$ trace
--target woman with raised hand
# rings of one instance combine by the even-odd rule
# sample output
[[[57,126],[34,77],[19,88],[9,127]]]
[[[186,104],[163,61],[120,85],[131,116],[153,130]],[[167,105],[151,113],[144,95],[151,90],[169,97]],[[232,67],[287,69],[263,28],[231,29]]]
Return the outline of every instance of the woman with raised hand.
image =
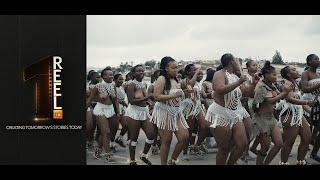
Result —
[[[246,81],[246,77],[241,74],[240,78],[235,74],[240,71],[240,65],[235,59],[233,55],[228,53],[223,55],[221,58],[222,69],[216,72],[213,78],[213,88],[214,92],[213,97],[214,100],[208,109],[206,116],[206,120],[212,123],[210,131],[211,130],[217,143],[218,149],[216,160],[217,165],[235,164],[245,149],[248,142],[243,119],[250,117],[249,113],[245,109],[242,105],[240,100],[242,96],[252,96],[254,86],[245,86],[242,84]],[[234,143],[235,147],[233,148],[230,142]],[[254,85],[257,82],[255,78]]]
[[[196,68],[195,64],[188,64],[185,68],[184,72],[186,78],[182,80],[181,85],[182,90],[189,92],[186,100],[180,105],[183,110],[184,115],[186,118],[189,126],[190,148],[190,153],[197,155],[203,155],[206,151],[202,144],[208,133],[209,123],[205,119],[205,111],[202,106],[201,99],[202,95],[206,99],[206,95],[200,85],[199,80],[201,80],[203,76],[202,72],[201,72],[200,68]],[[196,144],[194,144],[197,133],[197,125],[199,128],[199,133]],[[184,156],[186,156],[188,145],[185,148]],[[185,157],[183,158],[188,160]]]
[[[187,143],[188,137],[188,125],[184,117],[180,108],[180,104],[184,96],[184,93],[180,87],[178,83],[177,76],[177,63],[173,58],[169,57],[165,57],[161,59],[160,68],[160,76],[154,84],[154,92],[153,96],[156,103],[155,103],[151,119],[151,122],[157,125],[159,132],[161,140],[160,154],[161,160],[161,165],[175,165],[181,152]],[[175,134],[178,141],[176,145],[169,161],[168,160],[168,156],[173,134]]]
[[[317,71],[317,69],[320,65],[319,57],[315,54],[310,54],[309,56],[308,54],[306,61],[309,68],[305,70],[302,74],[300,83],[301,85],[301,89],[304,94],[303,95],[303,99],[306,100],[315,100],[319,101],[320,87],[320,75]],[[308,113],[310,116],[310,122],[312,123],[313,127],[312,138],[311,143],[313,147],[312,151],[309,157],[316,161],[320,162],[320,158],[317,154],[319,150],[320,146],[320,132],[319,134],[320,123],[316,124],[313,122],[320,122],[319,116],[317,114],[320,112],[316,112],[315,115],[310,115],[312,114]],[[317,109],[319,108],[315,108],[315,110]]]
[[[256,161],[256,165],[268,165],[274,158],[283,146],[282,135],[276,119],[274,116],[276,103],[282,99],[286,98],[288,94],[292,89],[293,85],[289,82],[286,82],[283,86],[283,90],[281,93],[274,84],[277,79],[277,74],[275,68],[271,65],[269,61],[266,61],[264,66],[261,70],[261,75],[263,76],[263,80],[258,83],[255,90],[255,94],[252,106],[254,113],[254,117],[256,121],[260,134],[260,141],[261,147],[258,153]],[[271,136],[274,143],[274,145],[269,152],[269,149],[271,141]]]
[[[296,81],[299,77],[299,75],[295,68],[291,66],[285,66],[281,71],[281,75],[284,81],[288,81],[292,83],[294,87],[294,89],[290,91],[288,95],[285,100],[281,101],[280,104],[281,110],[279,119],[281,120],[283,127],[283,146],[281,150],[281,160],[280,164],[288,164],[288,159],[294,143],[298,134],[300,137],[300,144],[298,148],[297,165],[303,165],[307,164],[305,158],[311,138],[310,124],[306,120],[303,115],[304,110],[303,109],[303,105],[307,105],[312,106],[316,103],[312,100],[302,100],[301,92]]]

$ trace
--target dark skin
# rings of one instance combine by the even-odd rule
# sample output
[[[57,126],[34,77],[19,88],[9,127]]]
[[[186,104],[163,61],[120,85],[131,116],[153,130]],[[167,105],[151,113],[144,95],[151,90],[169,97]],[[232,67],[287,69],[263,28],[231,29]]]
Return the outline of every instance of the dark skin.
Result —
[[[91,141],[94,139],[94,130],[96,127],[96,122],[95,117],[92,113],[92,109],[91,111],[87,111],[86,116],[86,128],[87,138],[90,142]],[[90,80],[91,82],[91,84],[96,84],[100,82],[100,76],[97,72],[93,74]],[[91,90],[87,91],[87,99],[90,96],[91,92]]]
[[[120,115],[119,120],[120,123],[122,127],[120,134],[121,135],[123,136],[127,131],[127,121],[125,119],[124,115]],[[122,75],[120,75],[116,80],[115,78],[115,83],[116,87],[121,87],[123,84],[124,80]],[[124,106],[124,107],[128,107],[128,105],[125,101],[121,101],[118,103]]]
[[[302,126],[291,126],[290,123],[292,116],[289,116],[287,121],[283,124],[284,128],[283,129],[283,137],[284,145],[282,149],[281,150],[281,161],[283,162],[287,162],[293,145],[298,134],[301,138],[301,140],[299,145],[298,150],[297,160],[304,160],[306,154],[308,149],[309,144],[311,140],[311,132],[308,123],[304,117],[303,118]],[[298,99],[294,97],[293,91],[290,91],[287,97],[286,98],[287,102],[298,105],[306,105],[313,106],[315,103],[315,101],[307,101]],[[289,79],[284,81],[289,81],[293,84],[295,84],[295,80],[299,78],[299,74],[298,73],[294,67],[289,67],[288,78]],[[282,121],[286,117],[281,117]],[[294,88],[298,88],[297,84]]]
[[[154,107],[155,101],[152,101],[150,98],[148,102],[149,106],[150,115],[152,115],[152,112]],[[147,90],[149,95],[153,95],[154,93],[154,86],[155,85],[151,84],[148,88]],[[153,83],[153,81],[156,81],[158,79],[159,75],[157,74],[155,74],[154,79],[155,80],[151,80],[151,83]],[[159,142],[158,140],[154,142],[153,146],[159,145],[157,146],[160,147],[160,140]],[[155,133],[158,136],[159,135],[158,130],[159,129],[155,126],[157,125],[154,125]]]
[[[188,143],[188,139],[189,135],[188,130],[183,128],[181,123],[178,123],[178,128],[179,130],[174,132],[166,129],[159,129],[159,132],[161,140],[160,154],[161,160],[161,165],[166,165],[167,163],[169,152],[170,147],[173,133],[175,134],[178,141],[175,147],[171,157],[172,160],[176,160],[183,149]],[[164,76],[160,76],[157,80],[154,85],[154,97],[155,101],[161,102],[165,102],[171,99],[174,99],[182,96],[182,95],[181,91],[176,91],[178,92],[170,94],[166,94],[164,93],[165,85],[165,80]],[[171,86],[173,88],[179,88],[178,84],[174,79],[174,77],[176,77],[178,71],[177,68],[178,67],[176,61],[172,61],[167,64],[166,71],[167,71],[170,78]]]
[[[255,77],[257,73],[258,69],[257,67],[257,63],[256,61],[252,61],[247,67],[248,73],[251,77]],[[257,136],[250,149],[254,154],[257,154],[258,151],[256,149],[260,142],[260,136]],[[251,118],[253,114],[253,113],[252,109],[248,109],[249,114],[250,112]]]
[[[307,70],[302,73],[300,84],[301,84],[301,89],[304,93],[319,92],[320,84],[320,83],[314,86],[310,86],[308,85],[308,81],[320,78],[320,76],[316,71],[316,70],[320,65],[319,57],[318,56],[314,56],[311,61],[307,62],[307,63],[309,67]],[[318,131],[319,133],[319,128],[318,128],[314,126],[312,134],[312,139],[314,143],[314,145],[313,149],[311,153],[314,156],[316,156],[320,159],[317,155],[318,150],[319,152],[320,144],[320,132],[317,136]]]
[[[210,92],[208,88],[206,88],[208,87],[203,84],[203,87],[206,98],[210,98],[211,100],[212,96],[212,92]]]
[[[116,115],[112,116],[114,117],[107,118],[104,116],[96,116],[96,118],[98,125],[100,129],[99,146],[108,153],[111,151],[109,144],[110,142],[114,140],[117,129],[119,124],[118,120],[119,104],[117,100],[116,92],[115,88],[114,91],[110,96],[106,96],[100,93],[96,87],[95,87],[88,98],[86,104],[86,108],[89,108],[88,107],[94,98],[98,98],[98,102],[102,104],[111,105],[112,105],[112,101],[115,102],[116,106],[116,111],[115,109]],[[113,72],[111,71],[105,71],[102,75],[103,80],[108,83],[111,83],[113,80]]]
[[[263,165],[261,164],[267,165],[271,162],[283,146],[282,134],[281,133],[280,129],[276,123],[272,131],[271,136],[274,143],[275,144],[269,152],[268,152],[271,141],[270,137],[265,133],[260,133],[261,147],[260,152],[257,157],[256,162],[257,165]],[[285,82],[283,86],[283,91],[281,92],[273,91],[268,94],[265,98],[264,102],[262,103],[257,111],[257,113],[274,113],[274,109],[273,108],[276,103],[277,102],[282,99],[286,97],[293,88],[293,84],[289,82]],[[265,74],[264,78],[264,82],[270,86],[271,86],[271,84],[276,82],[277,78],[276,72],[277,71],[273,70],[269,73]],[[262,156],[266,154],[268,156]]]
[[[202,83],[203,90],[205,95],[204,97],[206,97],[208,99],[212,99],[213,98],[213,94],[211,90],[210,91],[209,87],[207,87],[205,83]],[[210,108],[209,107],[209,104],[208,106],[207,101],[203,101],[205,102],[202,104],[204,104],[206,109]]]
[[[301,90],[305,93],[310,93],[315,91],[319,89],[320,88],[320,84],[319,84],[315,86],[311,87],[308,85],[308,81],[311,81],[309,80],[320,78],[320,76],[317,72],[316,74],[316,69],[320,66],[320,62],[318,57],[316,57],[308,63],[309,65],[309,66],[308,70],[307,70],[302,73],[301,80]]]
[[[133,79],[131,74],[127,74],[129,75],[126,75],[126,77],[125,81],[128,82],[128,81]],[[126,83],[123,87],[126,93],[127,93],[127,85]]]
[[[247,118],[246,118],[243,120],[247,134],[248,140],[249,142],[244,153],[244,156],[241,158],[243,158],[246,160],[247,157],[251,158],[249,156],[249,145],[252,139],[249,139],[250,135],[250,131],[253,124],[254,123],[252,119],[251,120],[252,115],[253,115],[252,109],[249,108],[247,102],[248,99],[246,97],[243,105],[247,105],[245,106],[244,106],[251,116],[251,117]],[[251,63],[247,66],[248,74],[253,78],[252,82],[248,81],[245,82],[246,86],[250,86],[255,88],[256,85],[259,80],[260,79],[258,75],[256,74],[258,70],[257,68],[257,64],[255,61],[251,61]],[[255,141],[257,142],[253,143],[253,152],[255,152],[255,149],[259,143],[259,137],[258,135]],[[246,94],[250,97],[253,98],[254,94],[254,89],[251,89],[249,90],[253,92],[252,94]]]
[[[207,95],[203,88],[201,90],[201,95],[200,100],[201,98],[201,104],[206,104],[205,98],[206,100],[207,96]],[[204,72],[200,71],[197,78],[197,82],[200,83],[203,78],[203,73]]]
[[[257,65],[256,61],[252,61],[247,68],[248,69],[248,73],[252,76],[253,76],[257,73],[258,69],[257,70]]]
[[[135,120],[129,117],[127,117],[128,128],[129,134],[129,139],[134,142],[137,142],[138,136],[139,136],[140,128],[142,128],[146,135],[148,140],[154,140],[156,135],[155,132],[153,124],[148,119],[144,121]],[[153,99],[152,95],[148,95],[145,87],[142,89],[137,89],[137,87],[132,83],[128,85],[128,89],[127,93],[128,97],[128,100],[130,104],[138,106],[145,107],[147,106],[147,102],[149,99]],[[142,66],[138,66],[133,73],[134,76],[137,81],[142,82],[142,80],[144,76],[144,69]],[[135,160],[135,146],[131,146],[131,143],[129,146],[130,156],[130,160]],[[151,144],[145,143],[145,146],[143,152],[145,154],[147,154],[151,146]]]
[[[120,75],[115,81],[116,88],[117,87],[121,87],[123,84],[124,80],[122,75]],[[126,107],[128,106],[126,102],[124,101],[120,102],[119,103]]]
[[[130,104],[139,106],[144,107],[148,106],[147,105],[147,102],[148,100],[154,98],[150,95],[148,95],[145,88],[143,90],[137,89],[135,85],[133,84],[129,84],[128,87],[128,100]],[[141,82],[144,76],[144,68],[142,67],[137,67],[136,69],[135,76],[137,81]]]
[[[216,164],[222,165],[229,164],[233,164],[237,161],[244,151],[248,142],[246,134],[246,130],[245,125],[243,122],[238,122],[230,130],[230,125],[226,127],[218,126],[214,129],[211,129],[212,133],[216,139],[218,147],[218,151],[216,160]],[[232,91],[239,86],[242,92],[243,96],[247,96],[252,97],[256,83],[258,82],[258,78],[254,78],[253,85],[242,85],[247,80],[246,76],[242,75],[241,73],[239,64],[233,59],[229,62],[228,66],[217,72],[215,74],[213,78],[214,85],[213,86],[214,93],[213,98],[216,103],[224,107],[225,108],[224,95]],[[235,82],[231,83],[226,83],[226,70],[230,73],[239,74],[237,75],[241,77]],[[232,149],[230,145],[231,140],[235,144],[235,148]],[[228,158],[227,160],[229,152],[230,154],[229,160]],[[245,122],[250,122],[245,120],[243,121]],[[231,154],[230,152],[231,148],[232,150]]]
[[[208,130],[209,126],[209,122],[205,120],[205,116],[204,113],[200,112],[197,116],[198,117],[189,117],[187,121],[190,128],[189,130],[190,144],[194,144],[195,137],[191,136],[194,131],[196,127],[196,119],[198,120],[197,124],[198,124],[200,128],[200,131],[196,144],[199,147],[206,137]],[[187,78],[182,81],[181,86],[182,90],[187,93],[189,98],[194,101],[194,103],[198,100],[194,91],[193,88],[195,86],[196,82],[201,81],[203,77],[203,74],[201,70],[200,72],[200,68],[196,68],[195,66],[191,66],[190,70],[187,74]],[[202,91],[200,92],[202,97],[206,97],[205,93],[202,88]],[[185,147],[185,153],[188,147],[188,146]],[[190,84],[190,87],[186,86]]]

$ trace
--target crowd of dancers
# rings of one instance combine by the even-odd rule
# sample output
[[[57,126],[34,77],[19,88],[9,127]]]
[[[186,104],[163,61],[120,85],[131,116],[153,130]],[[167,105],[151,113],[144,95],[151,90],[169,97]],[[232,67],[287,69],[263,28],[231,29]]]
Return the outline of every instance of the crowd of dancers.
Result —
[[[320,107],[319,103],[320,85],[320,75],[316,71],[320,64],[319,57],[314,54],[308,55],[306,59],[307,66],[304,72],[300,75],[294,66],[285,66],[280,72],[282,79],[277,79],[277,71],[267,60],[260,70],[256,61],[250,60],[246,62],[247,73],[243,71],[239,62],[232,54],[224,54],[221,58],[221,65],[215,69],[209,68],[206,72],[206,78],[203,82],[203,72],[193,64],[189,64],[179,71],[177,62],[172,57],[165,57],[161,59],[160,68],[151,75],[151,83],[148,87],[143,81],[145,70],[143,65],[135,65],[129,73],[124,76],[119,73],[115,75],[111,68],[105,68],[99,73],[92,70],[87,73],[87,98],[86,102],[87,116],[87,149],[93,151],[94,158],[101,159],[111,162],[117,146],[129,149],[129,165],[137,165],[136,156],[136,148],[141,128],[146,136],[144,147],[139,158],[144,164],[152,165],[148,153],[156,154],[160,153],[161,165],[176,165],[179,159],[189,160],[189,154],[201,156],[213,148],[217,148],[216,165],[235,165],[240,158],[246,162],[254,159],[249,156],[249,151],[257,155],[255,161],[257,165],[269,165],[279,152],[281,157],[280,165],[287,165],[292,148],[299,134],[300,138],[296,161],[296,165],[306,165],[307,152],[311,149],[310,158],[320,162],[320,158],[317,154],[320,146]],[[174,133],[177,140],[173,152],[168,155]]]

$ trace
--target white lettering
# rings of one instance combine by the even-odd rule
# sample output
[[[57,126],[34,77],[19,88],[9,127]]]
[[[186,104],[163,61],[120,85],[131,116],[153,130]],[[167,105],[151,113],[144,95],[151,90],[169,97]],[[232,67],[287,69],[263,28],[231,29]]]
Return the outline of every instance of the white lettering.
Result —
[[[53,72],[53,82],[61,82],[61,80],[60,79],[57,79],[57,76],[59,78],[60,76],[60,74],[58,74],[62,71],[59,69],[54,69]]]
[[[62,59],[62,58],[58,56],[54,56],[53,59],[53,69],[63,69],[61,65]],[[56,67],[59,66],[59,68]]]
[[[61,89],[60,87],[62,83],[60,77],[61,69],[63,69],[61,65],[62,61],[62,58],[58,56],[54,56],[53,59],[53,102],[54,106],[53,109],[62,109],[62,107],[58,105],[58,97],[60,97],[63,95],[57,91],[60,91]]]

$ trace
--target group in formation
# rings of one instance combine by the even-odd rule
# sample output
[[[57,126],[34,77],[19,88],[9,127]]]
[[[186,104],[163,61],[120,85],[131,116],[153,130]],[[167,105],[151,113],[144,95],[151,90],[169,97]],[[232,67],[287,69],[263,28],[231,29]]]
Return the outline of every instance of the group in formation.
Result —
[[[137,165],[136,150],[139,134],[142,129],[146,136],[143,149],[139,156],[140,161],[148,165],[152,165],[148,154],[160,155],[161,165],[178,165],[178,160],[191,161],[190,156],[202,156],[212,149],[216,148],[216,165],[234,165],[241,159],[246,162],[253,161],[258,165],[269,165],[279,153],[282,160],[276,164],[287,165],[294,144],[299,134],[299,144],[295,161],[297,165],[303,165],[310,164],[305,160],[309,150],[311,158],[320,163],[320,158],[317,154],[320,146],[320,107],[319,103],[320,85],[320,74],[317,73],[317,69],[320,65],[319,57],[314,54],[308,55],[306,59],[307,68],[300,75],[294,66],[286,66],[277,72],[270,62],[266,61],[262,68],[258,68],[258,62],[251,60],[246,62],[246,73],[238,61],[233,55],[228,53],[221,56],[221,64],[215,69],[209,67],[206,71],[206,77],[203,81],[204,72],[194,64],[188,64],[180,70],[176,61],[171,57],[166,56],[161,59],[160,67],[152,73],[151,82],[149,86],[143,80],[145,73],[144,65],[136,65],[125,76],[120,73],[114,73],[110,67],[105,68],[99,73],[93,70],[89,71],[87,77],[87,97],[86,101],[87,119],[87,150],[93,152],[93,157],[97,159],[103,159],[107,162],[112,162],[118,146],[129,149],[129,165]],[[176,140],[175,146],[170,156],[169,152],[174,133]],[[249,151],[256,154],[256,159],[250,157]]]

